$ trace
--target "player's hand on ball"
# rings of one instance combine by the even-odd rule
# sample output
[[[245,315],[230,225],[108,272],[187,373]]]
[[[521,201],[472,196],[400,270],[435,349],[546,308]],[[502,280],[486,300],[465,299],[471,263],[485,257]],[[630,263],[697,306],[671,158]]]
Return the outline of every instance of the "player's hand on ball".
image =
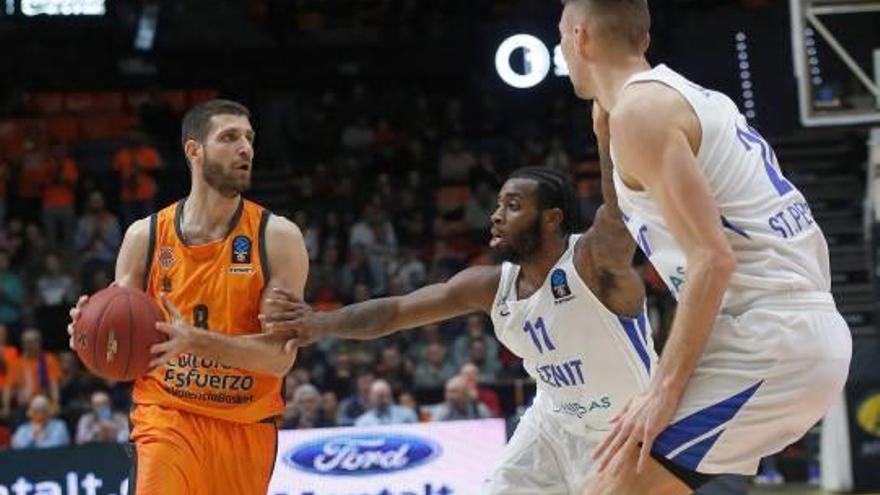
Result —
[[[171,319],[170,322],[156,322],[156,328],[168,337],[165,341],[151,346],[151,353],[155,356],[150,363],[150,368],[153,369],[172,360],[180,354],[193,351],[197,332],[202,331],[186,322],[177,308],[162,293],[161,298],[163,304]]]
[[[70,349],[74,350],[74,341],[73,339],[74,327],[78,321],[83,308],[88,300],[89,296],[83,294],[78,300],[75,306],[69,310],[70,322],[67,327],[67,331],[69,338],[69,345]]]
[[[323,313],[315,311],[307,304],[299,300],[291,293],[281,288],[272,288],[272,294],[266,299],[271,311],[259,315],[263,330],[270,332],[284,332],[288,334],[289,340],[285,348],[288,352],[294,347],[299,347],[311,344],[323,336]]]
[[[598,471],[603,471],[613,463],[612,474],[620,474],[624,466],[620,459],[625,459],[626,451],[630,449],[639,449],[638,463],[636,472],[641,473],[646,467],[650,457],[651,449],[656,438],[670,423],[674,416],[680,398],[674,394],[659,392],[652,387],[647,393],[632,400],[611,420],[612,429],[595,450],[593,457],[598,463]]]

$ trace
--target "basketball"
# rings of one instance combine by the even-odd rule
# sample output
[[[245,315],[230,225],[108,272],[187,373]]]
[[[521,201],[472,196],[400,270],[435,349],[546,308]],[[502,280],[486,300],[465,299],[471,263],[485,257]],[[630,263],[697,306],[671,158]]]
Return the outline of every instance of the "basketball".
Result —
[[[145,373],[148,369],[151,356],[150,350],[151,346],[164,340],[165,336],[155,328],[156,323],[164,320],[163,312],[142,290],[114,286],[102,290],[91,296],[85,305],[74,328],[74,348],[80,359],[91,372],[104,378],[117,381],[131,381]]]

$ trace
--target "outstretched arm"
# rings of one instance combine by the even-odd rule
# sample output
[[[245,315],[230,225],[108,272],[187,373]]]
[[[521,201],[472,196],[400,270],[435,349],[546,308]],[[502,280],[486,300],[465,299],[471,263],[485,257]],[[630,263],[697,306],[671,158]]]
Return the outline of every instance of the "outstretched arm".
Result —
[[[617,314],[626,315],[635,315],[642,311],[645,295],[644,284],[632,265],[636,245],[624,222],[622,213],[618,205],[617,196],[613,178],[613,165],[610,154],[610,145],[608,113],[595,101],[593,107],[593,125],[596,136],[601,174],[601,186],[603,198],[603,204],[596,213],[593,224],[582,238],[577,253],[578,270],[591,282],[591,286],[605,305]]]
[[[610,122],[624,179],[637,183],[647,191],[655,201],[666,224],[686,256],[687,279],[665,349],[647,395],[626,412],[600,450],[610,447],[611,456],[624,441],[643,442],[639,465],[643,466],[655,438],[671,421],[686,386],[701,357],[726,290],[736,267],[735,257],[722,228],[719,207],[696,159],[701,129],[692,109],[675,91],[663,85],[647,83],[633,86],[619,103]]]
[[[294,347],[284,347],[287,340],[284,335],[271,332],[242,336],[232,336],[195,328],[184,321],[166,301],[166,305],[176,321],[169,324],[159,324],[158,328],[170,336],[169,341],[154,345],[153,352],[161,355],[152,361],[155,366],[183,352],[188,352],[232,366],[282,377],[293,364],[297,353]],[[302,300],[309,267],[303,236],[296,225],[282,217],[272,216],[267,224],[266,239],[268,260],[271,274],[265,288],[283,290],[298,300]],[[264,297],[262,306],[264,311],[267,304]]]
[[[333,335],[338,337],[362,340],[374,339],[405,329],[412,328],[477,311],[490,312],[500,277],[500,266],[484,267],[470,267],[455,275],[447,282],[430,285],[405,295],[371,300],[351,305],[332,312],[315,312],[303,303],[290,301],[288,297],[275,303],[286,307],[285,311],[263,315],[264,323],[271,332],[285,333],[296,345],[305,345],[325,336]]]

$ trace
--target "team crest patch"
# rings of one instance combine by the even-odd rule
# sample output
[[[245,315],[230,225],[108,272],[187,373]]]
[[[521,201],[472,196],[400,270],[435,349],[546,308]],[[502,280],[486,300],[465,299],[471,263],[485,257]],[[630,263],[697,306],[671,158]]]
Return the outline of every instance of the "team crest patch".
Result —
[[[160,266],[165,270],[167,270],[171,267],[175,260],[174,254],[173,247],[169,246],[162,246],[159,253],[158,260]]]
[[[247,264],[251,263],[252,242],[250,238],[246,236],[238,236],[233,239],[232,263],[237,264]]]
[[[558,268],[551,273],[551,289],[557,304],[567,301],[573,298],[567,279],[567,275],[564,269]]]

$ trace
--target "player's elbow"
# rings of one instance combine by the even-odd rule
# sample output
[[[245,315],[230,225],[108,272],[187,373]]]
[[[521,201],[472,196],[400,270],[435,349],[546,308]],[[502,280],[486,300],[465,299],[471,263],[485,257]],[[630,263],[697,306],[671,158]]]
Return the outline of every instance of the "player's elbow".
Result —
[[[293,355],[285,355],[273,360],[271,365],[265,371],[273,377],[282,378],[287,375],[290,370],[293,366],[296,358],[296,354],[294,351]]]

